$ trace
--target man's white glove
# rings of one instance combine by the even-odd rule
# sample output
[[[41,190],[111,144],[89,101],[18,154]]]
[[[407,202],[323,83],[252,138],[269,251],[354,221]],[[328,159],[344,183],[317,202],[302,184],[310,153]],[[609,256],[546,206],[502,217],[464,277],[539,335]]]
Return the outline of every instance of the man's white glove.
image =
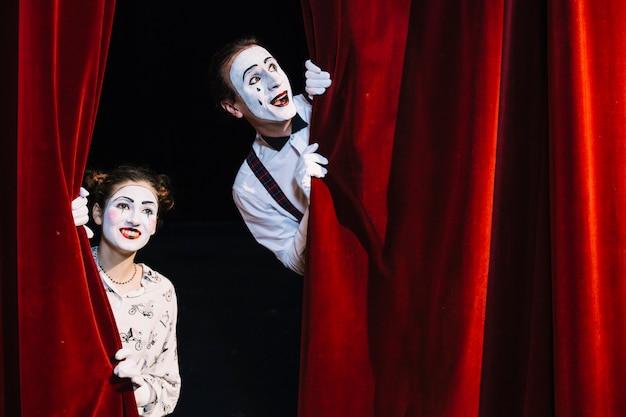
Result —
[[[83,226],[87,232],[87,236],[91,239],[94,235],[93,231],[86,225],[89,220],[89,211],[87,205],[88,202],[87,197],[89,193],[85,188],[81,187],[80,190],[79,197],[73,200],[71,205],[74,222],[76,226]]]
[[[307,69],[305,73],[305,90],[311,99],[315,95],[322,95],[331,84],[330,74],[327,72],[322,70],[309,59],[305,63],[305,68]]]
[[[327,170],[323,165],[328,164],[328,159],[321,155],[315,152],[319,148],[319,143],[313,143],[305,148],[296,166],[295,179],[298,185],[305,193],[308,198],[310,196],[311,182],[311,177],[322,178],[326,175]]]
[[[113,373],[120,378],[129,378],[134,385],[136,386],[134,390],[135,399],[138,406],[144,406],[151,401],[152,394],[152,390],[150,386],[143,377],[139,366],[130,357],[132,350],[125,348],[116,351],[115,358],[120,361],[114,368]]]

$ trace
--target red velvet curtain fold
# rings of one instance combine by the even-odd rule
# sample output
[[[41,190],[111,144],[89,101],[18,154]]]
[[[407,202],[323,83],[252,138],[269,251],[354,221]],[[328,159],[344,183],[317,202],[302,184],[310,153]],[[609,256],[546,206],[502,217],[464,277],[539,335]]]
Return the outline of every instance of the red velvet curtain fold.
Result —
[[[17,292],[19,339],[19,381],[14,381],[18,395],[5,400],[19,402],[22,417],[75,416],[137,416],[133,393],[119,394],[120,386],[111,381],[113,355],[120,345],[119,336],[90,253],[85,231],[74,226],[70,210],[71,200],[77,196],[86,162],[99,101],[114,14],[115,0],[84,1],[80,0],[59,0],[48,2],[21,0],[19,4],[17,155],[17,231]]]
[[[399,0],[394,2],[301,0],[311,57],[333,75],[333,85],[314,105],[311,138],[330,159],[328,177],[313,184],[308,270],[305,278],[299,416],[385,417],[620,416],[626,408],[626,365],[624,264],[626,215],[625,199],[626,43],[623,3],[619,1],[523,1],[488,0],[469,2]]]
[[[564,415],[622,416],[626,409],[626,398],[623,394],[626,383],[626,268],[624,263],[626,250],[626,87],[626,11],[622,1],[593,2],[589,1],[574,2],[552,1],[549,10],[549,91],[551,154],[551,213],[553,280],[555,395],[557,413]]]

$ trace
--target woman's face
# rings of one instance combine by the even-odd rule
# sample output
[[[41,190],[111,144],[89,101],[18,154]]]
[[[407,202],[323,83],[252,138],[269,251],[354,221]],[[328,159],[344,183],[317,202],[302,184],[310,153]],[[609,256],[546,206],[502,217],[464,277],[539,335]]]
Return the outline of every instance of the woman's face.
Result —
[[[275,121],[284,121],[289,120],[295,116],[296,110],[293,99],[291,86],[287,76],[280,67],[274,57],[265,49],[259,46],[252,46],[240,52],[232,61],[229,74],[233,86],[251,113],[259,119]]]
[[[124,251],[135,252],[144,247],[156,230],[158,206],[158,200],[152,188],[145,185],[130,184],[122,187],[110,197],[103,210],[100,222],[102,229],[102,237],[108,241],[110,245]],[[94,213],[94,220],[98,220]]]

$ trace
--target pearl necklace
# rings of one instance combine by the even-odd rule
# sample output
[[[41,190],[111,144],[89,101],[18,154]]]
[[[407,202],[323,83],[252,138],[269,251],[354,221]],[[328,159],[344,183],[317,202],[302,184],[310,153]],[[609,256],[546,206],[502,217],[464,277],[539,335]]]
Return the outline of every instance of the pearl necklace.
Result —
[[[123,285],[128,283],[134,280],[135,277],[137,272],[137,266],[138,265],[134,264],[134,272],[132,276],[129,280],[121,282],[113,280],[106,272],[100,264],[98,261],[98,265],[100,269],[105,275],[108,279],[114,283],[119,285]]]

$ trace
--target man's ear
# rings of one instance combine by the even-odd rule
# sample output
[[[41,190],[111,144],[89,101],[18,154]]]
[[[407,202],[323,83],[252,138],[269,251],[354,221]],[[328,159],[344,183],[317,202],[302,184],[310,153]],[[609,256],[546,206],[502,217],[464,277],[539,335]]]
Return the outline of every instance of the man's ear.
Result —
[[[220,103],[221,107],[228,113],[233,116],[237,118],[241,118],[243,117],[243,113],[238,109],[234,102],[233,102],[229,100],[222,100]]]
[[[98,203],[95,203],[92,209],[92,218],[95,224],[96,224],[100,226],[102,225],[102,217],[103,215],[102,210]]]

